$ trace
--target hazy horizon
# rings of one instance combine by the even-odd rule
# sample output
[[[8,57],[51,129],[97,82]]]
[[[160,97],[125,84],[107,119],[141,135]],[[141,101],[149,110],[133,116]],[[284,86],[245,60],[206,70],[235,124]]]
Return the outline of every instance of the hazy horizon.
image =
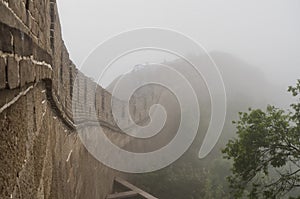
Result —
[[[279,94],[289,96],[286,90],[289,85],[293,85],[300,76],[300,61],[299,57],[300,49],[300,26],[297,19],[300,19],[300,2],[295,0],[283,1],[242,1],[232,0],[224,2],[215,0],[211,1],[198,1],[194,0],[189,2],[176,0],[171,3],[158,1],[143,1],[133,0],[124,2],[115,0],[105,1],[88,0],[84,1],[65,0],[58,2],[63,38],[70,53],[70,57],[78,67],[95,47],[108,39],[125,31],[145,27],[156,27],[174,30],[190,37],[205,47],[208,52],[222,52],[230,54],[238,59],[243,60],[247,65],[255,67],[263,73],[267,81],[272,83]],[[163,58],[159,55],[156,62],[162,62]]]

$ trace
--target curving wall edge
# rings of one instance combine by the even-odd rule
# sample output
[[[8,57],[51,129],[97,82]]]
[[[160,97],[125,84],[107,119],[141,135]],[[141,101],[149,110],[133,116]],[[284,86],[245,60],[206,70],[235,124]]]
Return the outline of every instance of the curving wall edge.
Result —
[[[113,119],[110,106],[111,98],[110,93],[82,74],[71,61],[67,50],[62,39],[61,30],[57,8],[55,0],[0,0],[0,148],[0,198],[103,198],[112,191],[113,178],[118,175],[125,175],[108,168],[92,157],[81,143],[76,132],[77,125],[82,125],[85,131],[93,131],[93,123],[99,123],[104,127],[106,135],[121,145],[125,145],[129,140],[120,130]],[[78,99],[95,98],[95,104],[88,104],[86,100],[72,102],[74,93],[82,97]],[[144,121],[149,115],[144,112],[133,116],[136,121]],[[98,121],[89,121],[90,109],[95,109],[98,116]],[[78,118],[73,118],[72,105],[79,111]],[[136,110],[146,105],[133,102]],[[91,96],[89,90],[97,88],[95,96]],[[81,122],[75,125],[74,119]],[[148,100],[140,100],[150,104]],[[120,109],[122,109],[122,101],[120,101]],[[78,88],[72,88],[77,84]]]

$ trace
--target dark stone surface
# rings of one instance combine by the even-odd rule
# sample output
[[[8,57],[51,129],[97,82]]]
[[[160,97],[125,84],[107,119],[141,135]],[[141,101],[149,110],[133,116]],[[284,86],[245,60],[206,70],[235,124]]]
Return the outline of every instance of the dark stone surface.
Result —
[[[17,29],[10,27],[7,25],[0,22],[0,50],[7,53],[11,53],[15,52],[17,55],[21,56],[25,56],[27,57],[33,55],[36,60],[40,61],[44,61],[49,64],[52,65],[52,57],[47,51],[43,49],[35,43],[29,35]],[[12,43],[13,40],[13,45]]]
[[[17,0],[10,0],[8,1],[9,5],[9,6],[18,17],[21,18],[21,10],[20,6],[21,8],[21,2],[23,1]]]
[[[14,40],[14,45],[15,53],[19,55],[25,56],[29,56],[32,55],[33,51],[33,42],[30,37],[26,34],[18,30],[14,29],[11,31],[13,32]]]
[[[13,89],[18,87],[19,85],[19,67],[18,63],[15,59],[14,57],[8,57],[7,60],[8,65],[7,66],[8,84],[10,89]]]
[[[21,60],[20,63],[20,81],[21,87],[25,86],[28,83],[34,82],[35,78],[35,69],[32,62],[29,60]]]
[[[2,23],[0,23],[0,50],[2,50],[4,52],[11,53],[13,52],[12,35],[9,28],[8,27],[8,26]]]
[[[6,64],[4,58],[0,57],[0,89],[2,89],[6,87]]]

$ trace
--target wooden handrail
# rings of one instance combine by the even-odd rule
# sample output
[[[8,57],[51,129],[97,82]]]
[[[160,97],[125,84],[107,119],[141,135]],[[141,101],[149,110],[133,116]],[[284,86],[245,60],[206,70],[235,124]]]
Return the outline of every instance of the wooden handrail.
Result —
[[[137,195],[139,194],[134,191],[128,191],[124,192],[118,193],[108,195],[106,199],[125,199],[130,197],[139,196]]]
[[[146,199],[159,199],[155,197],[146,192],[139,188],[133,185],[127,181],[121,178],[117,177],[116,177],[114,181],[119,184],[125,187],[131,191],[127,191],[119,193],[111,194],[106,197],[106,199],[119,199],[128,198],[136,196],[141,196]]]

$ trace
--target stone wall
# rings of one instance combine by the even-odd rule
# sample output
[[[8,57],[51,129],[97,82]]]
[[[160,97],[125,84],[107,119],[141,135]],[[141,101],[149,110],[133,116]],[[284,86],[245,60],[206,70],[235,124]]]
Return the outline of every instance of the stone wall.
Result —
[[[128,141],[116,125],[111,112],[111,94],[80,72],[71,61],[67,50],[62,39],[61,30],[57,8],[55,0],[0,0],[0,149],[0,198],[91,198],[103,198],[112,191],[112,182],[115,175],[123,175],[105,166],[93,158],[82,145],[76,131],[76,125],[83,124],[83,131],[89,132],[95,130],[92,125],[85,125],[95,122],[101,124],[109,137],[120,145],[125,145]],[[142,121],[149,116],[146,112],[137,112],[132,118]],[[132,100],[132,106],[135,110],[147,105],[135,102],[140,100]],[[95,110],[98,117],[96,121],[90,121],[91,110]],[[72,108],[79,112],[74,119]],[[120,100],[120,110],[124,106]],[[146,100],[141,101],[152,104]]]

